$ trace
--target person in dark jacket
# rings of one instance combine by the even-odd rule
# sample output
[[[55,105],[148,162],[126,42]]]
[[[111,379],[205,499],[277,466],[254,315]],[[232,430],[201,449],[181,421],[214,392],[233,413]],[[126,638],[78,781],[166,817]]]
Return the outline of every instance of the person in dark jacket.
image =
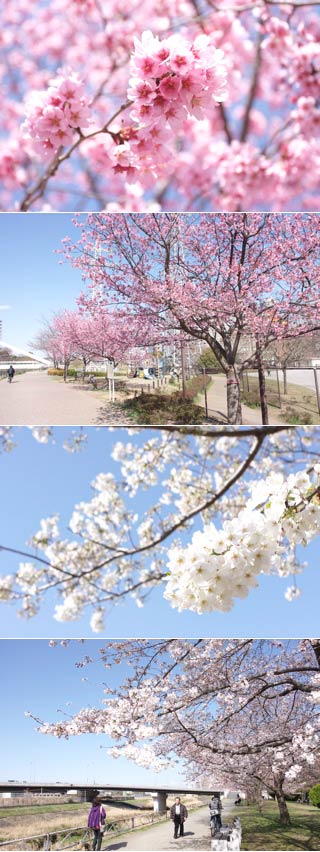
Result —
[[[171,808],[170,812],[170,816],[174,823],[174,838],[181,837],[184,835],[184,823],[188,816],[188,812],[186,807],[182,804],[180,798],[176,796],[175,803]],[[179,835],[177,834],[179,830]]]
[[[215,820],[218,832],[222,827],[222,823],[221,814],[222,806],[220,798],[220,794],[215,794],[212,798],[209,804],[210,818],[210,825]]]
[[[88,827],[92,829],[94,833],[94,836],[92,848],[94,850],[101,850],[101,846],[105,824],[106,813],[104,808],[97,798],[92,801],[91,809],[88,816]]]
[[[15,371],[12,365],[10,365],[7,371],[8,378],[11,382],[15,374]]]

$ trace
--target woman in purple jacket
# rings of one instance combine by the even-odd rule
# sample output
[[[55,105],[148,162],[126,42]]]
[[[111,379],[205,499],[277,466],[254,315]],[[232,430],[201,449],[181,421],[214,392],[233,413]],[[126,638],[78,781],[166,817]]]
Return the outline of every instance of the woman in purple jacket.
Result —
[[[106,813],[105,810],[101,804],[98,799],[94,799],[92,803],[91,809],[89,813],[88,820],[88,827],[92,829],[94,833],[94,836],[92,848],[94,850],[101,850],[101,846],[105,824]]]

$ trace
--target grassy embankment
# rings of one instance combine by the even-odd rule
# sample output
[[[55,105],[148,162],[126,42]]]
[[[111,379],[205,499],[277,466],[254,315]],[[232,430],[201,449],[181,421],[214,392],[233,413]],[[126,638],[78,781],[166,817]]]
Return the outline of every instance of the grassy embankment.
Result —
[[[249,850],[268,852],[273,849],[279,852],[283,850],[320,850],[320,809],[311,806],[288,802],[288,807],[291,819],[291,826],[280,826],[278,808],[275,802],[269,801],[264,803],[262,813],[260,813],[257,805],[246,806],[244,803],[240,808],[235,808],[231,816],[240,816],[242,828],[242,839],[241,848],[242,852]]]
[[[277,381],[266,377],[266,386],[268,403],[271,407],[273,400],[275,404],[283,422],[294,424],[315,424],[319,423],[320,418],[317,405],[316,393],[310,388],[305,388],[299,385],[288,383],[287,388],[287,394],[282,393],[282,383],[280,383],[281,407],[281,411],[278,402],[278,398]],[[258,380],[255,376],[249,375],[249,392],[246,385],[246,377],[244,377],[244,390],[241,395],[244,403],[253,408],[260,408],[258,385]]]
[[[62,829],[74,829],[79,826],[86,826],[88,813],[90,807],[89,803],[67,803],[60,804],[45,804],[36,806],[20,806],[0,809],[0,842],[11,840],[21,837],[50,832],[51,834]],[[152,799],[145,798],[137,800],[131,800],[113,805],[109,803],[105,806],[107,813],[107,822],[117,822],[124,819],[129,822],[119,827],[120,833],[126,833],[130,828],[130,818],[135,817],[136,827],[141,819],[142,826],[145,819],[149,821],[153,811],[153,804]],[[188,809],[199,808],[200,800],[195,796],[186,796]],[[27,848],[33,849],[42,848],[41,841],[31,841]],[[21,844],[8,846],[8,850],[21,849]],[[74,841],[83,834],[75,831],[73,835]],[[174,800],[168,797],[168,806],[170,807]]]

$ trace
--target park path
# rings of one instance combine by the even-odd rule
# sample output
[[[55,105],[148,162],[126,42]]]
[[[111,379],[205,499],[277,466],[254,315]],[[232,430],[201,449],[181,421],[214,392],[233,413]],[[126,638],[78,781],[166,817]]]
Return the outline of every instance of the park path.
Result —
[[[213,381],[207,388],[208,407],[210,417],[210,409],[217,415],[220,413],[227,416],[227,400],[226,377],[223,375],[214,375]],[[242,404],[243,425],[260,425],[262,421],[260,409],[252,409],[244,404]],[[277,410],[272,409],[269,405],[269,419],[270,425],[283,425],[283,421],[280,417]],[[204,405],[204,395],[199,396],[199,404]]]
[[[126,419],[116,405],[111,405],[106,398],[106,394],[98,391],[84,390],[70,382],[66,384],[49,376],[44,372],[28,372],[14,377],[13,383],[9,384],[6,380],[0,381],[0,425],[84,425],[122,423],[132,423]]]
[[[159,824],[143,830],[138,830],[120,836],[113,841],[102,844],[102,850],[124,850],[124,852],[159,852],[174,852],[174,850],[183,850],[188,851],[211,850],[211,841],[209,825],[209,814],[208,805],[190,814],[185,824],[185,837],[173,840],[173,824],[169,819]],[[228,816],[233,807],[233,801],[225,801],[223,807],[223,823],[228,822]]]

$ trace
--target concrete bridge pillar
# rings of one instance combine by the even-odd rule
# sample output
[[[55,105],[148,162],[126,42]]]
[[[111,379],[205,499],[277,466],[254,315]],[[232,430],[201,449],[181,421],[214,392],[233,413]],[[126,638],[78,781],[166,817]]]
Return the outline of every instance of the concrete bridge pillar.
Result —
[[[157,813],[165,813],[166,811],[167,793],[162,791],[158,791],[157,793],[153,794],[153,798],[154,812]]]

